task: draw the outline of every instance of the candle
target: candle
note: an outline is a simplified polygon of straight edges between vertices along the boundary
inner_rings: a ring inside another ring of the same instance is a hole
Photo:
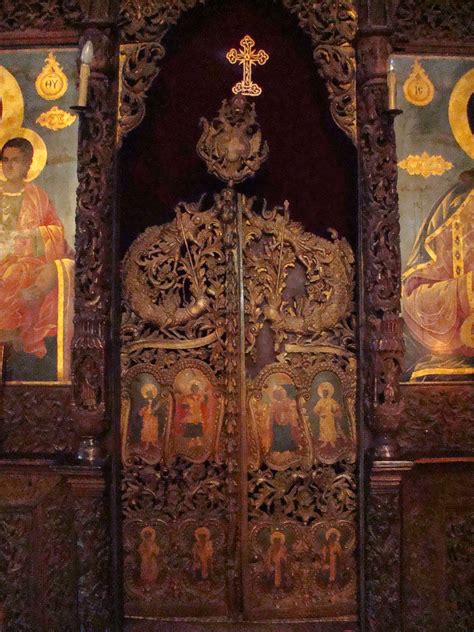
[[[394,67],[393,60],[390,61],[389,69],[387,74],[388,96],[388,110],[396,110],[396,73]]]
[[[87,41],[82,50],[81,55],[81,60],[79,84],[79,93],[77,105],[84,108],[87,104],[88,85],[90,73],[90,66],[93,56],[93,46],[91,41]]]

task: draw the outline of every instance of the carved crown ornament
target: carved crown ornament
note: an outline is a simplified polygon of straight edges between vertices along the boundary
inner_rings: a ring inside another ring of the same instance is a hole
[[[179,21],[181,13],[207,1],[203,0],[126,0],[121,3],[120,16],[120,78],[118,112],[118,141],[141,123],[146,111],[145,101],[147,92],[160,71],[161,61],[166,53],[163,43],[164,35]],[[299,26],[311,38],[314,59],[318,73],[326,81],[331,114],[336,124],[355,144],[356,140],[355,65],[355,53],[353,44],[357,28],[357,14],[354,0],[341,0],[335,5],[324,1],[312,2],[305,0],[281,0],[284,7],[298,18]],[[257,51],[255,63],[265,63],[263,51]],[[235,62],[241,53],[235,50]],[[257,96],[253,91],[249,96]]]

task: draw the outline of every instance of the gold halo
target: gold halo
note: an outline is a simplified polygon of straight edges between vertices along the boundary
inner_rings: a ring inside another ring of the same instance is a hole
[[[468,118],[468,106],[469,100],[474,92],[474,69],[471,69],[460,78],[454,87],[449,100],[448,113],[450,125],[455,139],[460,146],[470,157],[474,159],[474,135],[471,130]]]
[[[277,531],[276,532],[272,532],[270,538],[271,543],[273,543],[278,540],[278,541],[285,542],[286,538],[284,533]]]
[[[0,131],[0,151],[6,142],[14,138],[24,138],[32,144],[33,148],[33,158],[32,163],[25,180],[29,182],[37,178],[44,168],[47,160],[47,148],[41,136],[31,129],[23,128],[11,129],[11,128],[2,133]],[[6,181],[1,164],[0,162],[0,180],[5,182]]]
[[[321,399],[323,397],[322,390],[323,392],[323,387],[329,390],[329,397],[332,397],[334,394],[334,387],[331,383],[326,381],[327,382],[322,382],[318,387],[317,393]]]
[[[0,65],[0,96],[2,103],[2,117],[0,127],[0,135],[1,137],[7,130],[20,128],[23,122],[24,112],[24,102],[21,89],[15,77],[5,67]]]
[[[186,395],[191,393],[191,386],[196,383],[204,393],[207,389],[208,385],[208,381],[206,377],[199,369],[193,367],[181,370],[177,374],[174,381],[174,391]]]
[[[146,534],[150,534],[154,540],[155,538],[156,540],[156,532],[154,528],[150,526],[144,526],[146,527],[142,528],[140,533],[142,537],[143,536]]]
[[[210,530],[206,527],[198,527],[200,528],[196,528],[194,532],[196,538],[197,538],[201,535],[204,535],[207,541],[208,540],[210,539]]]
[[[341,535],[340,531],[336,528],[332,527],[327,530],[325,535],[326,541],[330,539],[328,538],[332,535],[336,535],[340,540]]]
[[[151,383],[147,383],[143,385],[141,389],[141,393],[144,399],[148,399],[148,394],[151,390],[152,395],[153,395],[152,399],[156,398],[158,394],[158,390],[156,386]]]

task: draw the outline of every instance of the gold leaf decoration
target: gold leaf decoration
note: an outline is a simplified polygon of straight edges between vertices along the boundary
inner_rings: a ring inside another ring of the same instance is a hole
[[[449,121],[454,137],[459,145],[470,157],[474,159],[474,134],[471,128],[469,120],[468,109],[471,97],[474,91],[474,68],[472,68],[459,79],[454,87],[450,97],[448,111]]]
[[[45,64],[42,70],[36,79],[35,84],[37,93],[45,100],[53,100],[61,98],[65,93],[68,87],[68,79],[61,66],[58,62],[53,52],[50,52],[45,60]]]
[[[61,109],[57,106],[53,106],[49,111],[43,113],[36,119],[36,123],[51,130],[56,131],[69,126],[76,120],[77,116],[69,113]]]
[[[399,167],[407,171],[409,175],[420,175],[426,178],[437,175],[441,175],[453,168],[453,164],[445,159],[440,155],[435,156],[429,155],[426,151],[419,155],[409,155],[404,159],[398,162]]]
[[[435,91],[434,86],[426,72],[421,65],[416,59],[409,75],[403,86],[404,95],[407,101],[417,106],[426,106],[432,101]]]

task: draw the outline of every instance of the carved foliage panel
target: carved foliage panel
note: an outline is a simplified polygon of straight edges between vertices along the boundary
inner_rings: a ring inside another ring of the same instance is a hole
[[[85,17],[84,3],[79,0],[23,0],[19,3],[15,0],[5,0],[0,7],[0,30],[5,32],[24,31],[28,29],[49,30],[47,31],[59,30],[79,21]]]
[[[473,472],[472,467],[439,466],[435,467],[418,466],[408,478],[403,493],[404,524],[403,529],[403,562],[404,572],[403,595],[403,627],[410,632],[437,630],[466,632],[471,629],[474,612],[472,600],[472,545],[473,497],[472,490]]]
[[[467,44],[472,45],[474,41],[472,14],[472,7],[469,2],[461,0],[446,0],[440,4],[437,0],[396,0],[393,4],[392,22],[396,40],[409,41],[416,43],[422,42],[431,44],[436,43],[444,46],[448,43],[455,45]]]
[[[6,631],[77,630],[75,546],[72,524],[72,516],[67,503],[67,487],[59,476],[35,474],[1,474],[0,518],[2,582],[0,591],[1,607]]]

